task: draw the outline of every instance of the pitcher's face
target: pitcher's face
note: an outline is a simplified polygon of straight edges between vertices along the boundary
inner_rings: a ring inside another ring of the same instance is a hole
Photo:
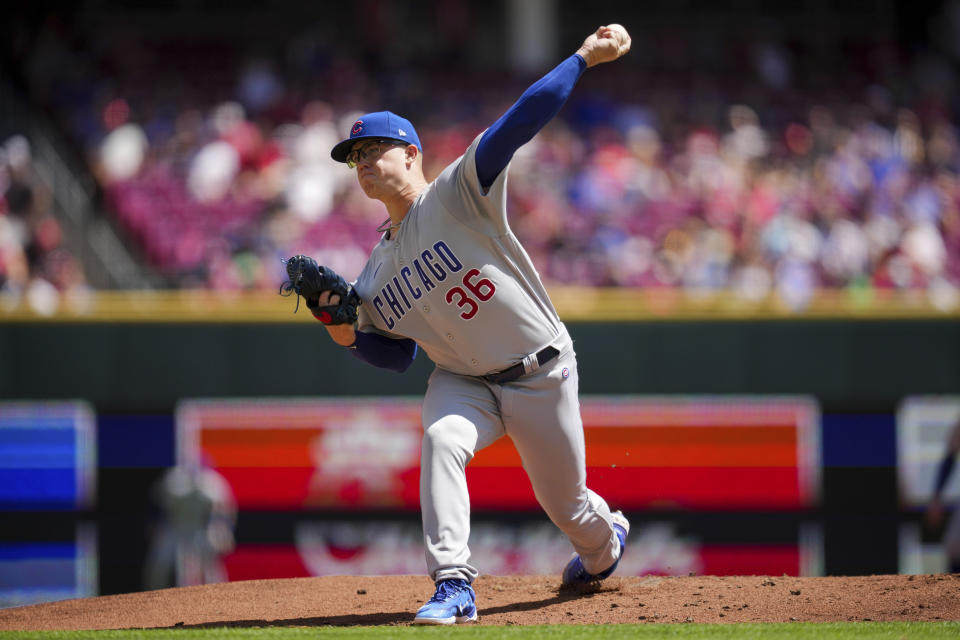
[[[390,196],[405,185],[407,178],[407,155],[406,150],[409,145],[398,141],[385,139],[359,141],[348,155],[346,161],[349,167],[356,168],[358,182],[368,197],[379,199]]]

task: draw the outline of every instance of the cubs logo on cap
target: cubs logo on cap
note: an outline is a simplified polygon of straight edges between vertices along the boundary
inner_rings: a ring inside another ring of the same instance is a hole
[[[331,152],[331,157],[338,162],[345,162],[347,156],[356,141],[367,139],[391,139],[415,145],[422,153],[422,147],[415,129],[410,121],[389,111],[368,113],[356,120],[351,128],[349,137],[334,146]]]

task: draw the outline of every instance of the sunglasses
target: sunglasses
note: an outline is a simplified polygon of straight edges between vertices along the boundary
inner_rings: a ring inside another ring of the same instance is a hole
[[[379,139],[353,150],[348,153],[345,160],[348,167],[352,169],[356,167],[362,161],[366,162],[371,161],[389,148],[395,146],[407,146],[407,143],[389,139]]]

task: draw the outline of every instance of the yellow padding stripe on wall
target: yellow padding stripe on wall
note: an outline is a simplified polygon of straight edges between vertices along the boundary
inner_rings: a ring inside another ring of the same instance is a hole
[[[550,294],[561,318],[568,322],[625,322],[722,320],[735,321],[780,320],[880,320],[903,319],[960,320],[960,301],[931,299],[925,291],[818,290],[803,309],[793,310],[774,294],[758,302],[745,300],[728,291],[693,292],[674,289],[639,289],[572,287],[551,287]],[[26,298],[14,299],[0,294],[0,323],[74,322],[229,323],[282,323],[315,322],[304,304],[294,315],[295,299],[264,291],[221,293],[203,290],[173,291],[99,291],[76,297],[62,296],[57,303],[39,311],[31,306]]]

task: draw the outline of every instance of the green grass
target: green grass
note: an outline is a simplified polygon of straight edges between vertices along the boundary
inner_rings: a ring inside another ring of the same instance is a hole
[[[428,637],[485,639],[515,638],[525,640],[539,640],[639,638],[644,639],[675,638],[689,640],[728,638],[739,640],[758,638],[774,640],[819,640],[825,638],[841,640],[878,640],[953,639],[960,638],[960,622],[864,622],[852,623],[730,624],[724,625],[692,624],[609,625],[599,626],[558,625],[538,626],[460,626],[453,628],[421,627],[296,627],[169,629],[101,631],[0,632],[0,640],[107,640],[111,639],[178,640],[211,640],[220,638],[242,640],[283,640],[305,638],[322,640],[334,638],[384,640]]]

